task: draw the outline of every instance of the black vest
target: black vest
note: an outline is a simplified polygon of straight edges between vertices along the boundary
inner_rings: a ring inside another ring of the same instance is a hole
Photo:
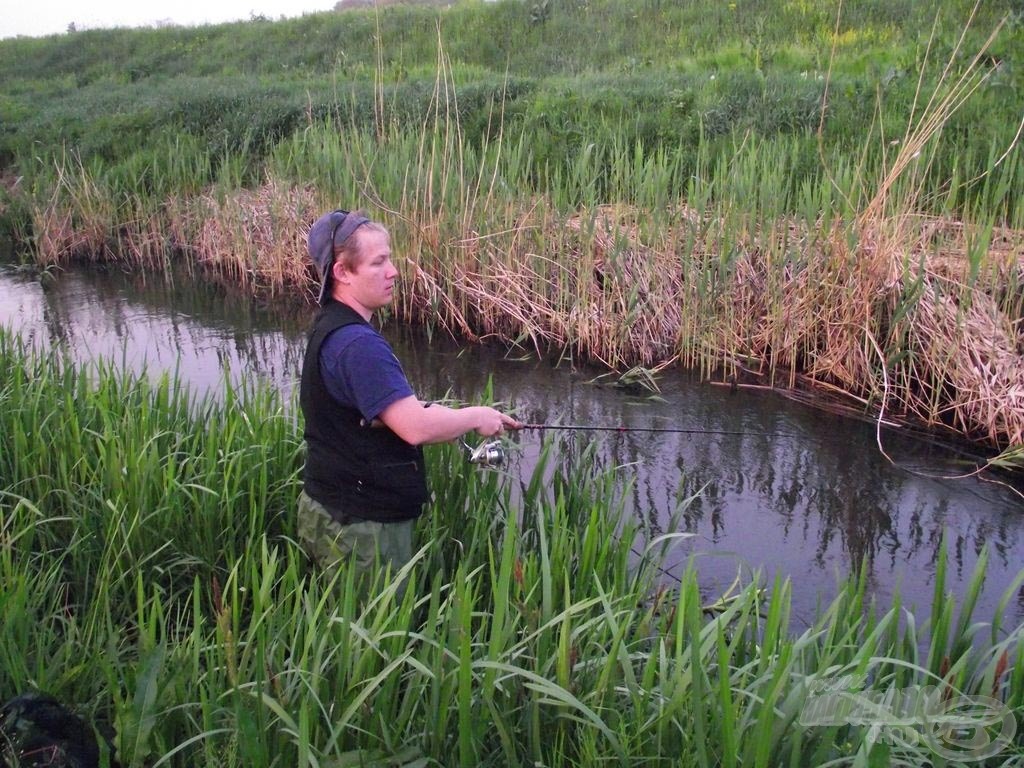
[[[341,405],[329,394],[320,371],[319,354],[322,343],[333,330],[366,321],[347,305],[331,300],[319,313],[310,333],[304,359],[300,390],[300,404],[305,420],[304,434],[307,450],[303,479],[305,492],[340,519],[347,515],[383,522],[394,522],[418,517],[428,497],[422,449],[408,444],[386,427],[363,426],[359,410]]]

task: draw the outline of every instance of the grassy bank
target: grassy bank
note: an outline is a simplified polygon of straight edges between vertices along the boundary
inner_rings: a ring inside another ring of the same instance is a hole
[[[677,156],[686,177],[694,171],[699,143],[708,142],[714,156],[729,156],[733,137],[750,133],[762,139],[805,134],[822,126],[825,145],[855,155],[865,146],[865,127],[879,123],[887,141],[899,138],[913,113],[916,93],[931,91],[947,65],[958,76],[993,29],[1005,22],[982,63],[991,76],[946,128],[948,143],[934,160],[936,189],[956,171],[969,179],[985,171],[990,149],[1010,144],[1020,121],[1021,20],[1013,0],[983,3],[852,0],[814,4],[767,0],[714,6],[690,0],[633,3],[620,0],[550,1],[541,15],[529,3],[505,0],[495,3],[465,2],[443,9],[413,5],[189,29],[91,30],[46,38],[0,41],[1,161],[28,179],[52,167],[51,159],[67,148],[115,175],[120,164],[146,165],[153,147],[174,139],[195,142],[216,169],[228,154],[255,178],[278,143],[320,121],[378,131],[416,126],[433,110],[434,84],[441,64],[457,88],[461,138],[474,147],[495,137],[499,125],[492,112],[500,108],[505,132],[526,137],[528,175],[534,191],[543,191],[551,173],[564,172],[593,145],[599,150],[609,142]],[[812,141],[800,151],[804,170],[818,166],[817,148]],[[608,189],[604,203],[619,199]],[[200,187],[216,179],[199,176]]]
[[[901,173],[868,172],[837,156],[829,172],[793,187],[789,170],[799,164],[801,139],[742,143],[727,162],[701,153],[696,174],[687,177],[670,156],[642,156],[619,144],[561,174],[547,195],[524,193],[523,142],[507,136],[476,150],[465,146],[443,112],[431,130],[395,133],[384,138],[354,130],[340,134],[330,125],[315,126],[279,146],[267,162],[265,182],[244,191],[231,184],[163,198],[160,204],[121,195],[104,177],[68,159],[52,179],[51,195],[33,208],[39,261],[58,264],[72,258],[113,259],[130,267],[159,266],[180,258],[234,286],[271,296],[313,295],[303,236],[308,223],[339,200],[357,200],[392,229],[396,254],[409,257],[395,311],[402,320],[439,326],[469,339],[488,337],[622,368],[679,364],[713,375],[752,376],[778,386],[823,385],[857,399],[867,409],[949,430],[1011,453],[1024,441],[1024,401],[1017,385],[1022,364],[1019,340],[1024,294],[1023,235],[978,209],[972,222],[920,213],[914,207],[932,146],[914,144],[888,162]],[[170,146],[158,150],[156,180],[190,175],[187,155]],[[611,177],[637,202],[606,205],[595,191],[599,174]],[[664,194],[669,180],[686,178],[685,203]],[[1013,183],[1016,171],[1006,167],[1004,176],[984,183]]]
[[[122,30],[0,42],[6,113],[1,150],[11,169],[5,215],[41,264],[88,259],[160,266],[178,259],[234,285],[272,296],[311,293],[303,231],[321,210],[340,205],[364,208],[391,226],[399,254],[411,256],[396,311],[402,319],[430,323],[470,338],[490,337],[617,367],[685,365],[711,376],[756,377],[777,386],[818,385],[852,398],[868,411],[949,430],[1004,452],[1001,463],[1018,462],[1024,438],[1024,396],[1018,387],[1024,302],[1023,159],[1014,144],[1022,113],[1018,90],[1021,21],[1006,4],[896,3],[852,2],[839,7],[769,1],[714,8],[693,2],[524,4],[508,1],[449,8],[396,8],[198,29]],[[517,44],[495,53],[514,30]]]
[[[429,463],[436,498],[418,533],[424,548],[412,568],[379,584],[375,599],[359,605],[345,583],[331,583],[309,567],[295,546],[292,516],[302,439],[289,407],[268,390],[225,391],[219,400],[194,400],[167,377],[154,382],[104,366],[85,369],[27,350],[7,332],[0,332],[0,362],[6,372],[0,392],[0,567],[5,588],[0,606],[0,696],[36,687],[52,692],[109,728],[118,759],[128,765],[551,765],[636,764],[662,760],[695,765],[932,764],[957,734],[910,725],[879,728],[830,720],[820,697],[842,689],[869,702],[889,692],[934,684],[947,702],[959,694],[990,697],[989,707],[1020,719],[1024,706],[1024,627],[1002,626],[1001,616],[971,618],[984,565],[959,605],[945,594],[940,566],[932,611],[864,604],[864,584],[851,580],[806,632],[789,627],[789,583],[740,585],[727,596],[702,594],[692,571],[677,584],[657,581],[661,552],[673,544],[623,518],[615,475],[591,476],[585,465],[561,466],[550,455],[516,495],[501,476],[472,469],[454,447],[431,448]],[[995,765],[1022,755],[1019,738],[977,765]]]

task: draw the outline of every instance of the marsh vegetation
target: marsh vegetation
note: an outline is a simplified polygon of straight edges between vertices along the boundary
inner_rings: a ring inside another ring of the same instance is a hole
[[[739,583],[721,594],[703,593],[692,570],[665,584],[658,564],[683,534],[655,535],[621,510],[621,476],[563,463],[551,452],[513,495],[508,477],[476,471],[452,445],[429,455],[435,500],[419,529],[422,550],[408,569],[382,577],[368,601],[357,601],[351,583],[335,583],[308,565],[294,539],[293,505],[298,489],[301,435],[289,406],[270,390],[227,388],[219,399],[192,397],[170,377],[148,378],[102,365],[78,367],[57,354],[35,353],[9,334],[0,332],[1,402],[0,576],[3,582],[0,691],[36,687],[57,693],[112,734],[111,747],[123,766],[190,765],[590,765],[605,761],[626,765],[662,759],[701,765],[927,764],[957,736],[917,724],[878,729],[813,709],[815,697],[841,689],[864,699],[934,685],[945,701],[964,696],[987,697],[998,711],[1020,713],[1024,676],[1021,627],[1003,626],[1001,613],[1021,582],[1010,586],[995,617],[971,616],[984,575],[984,558],[960,601],[945,592],[944,558],[940,559],[932,610],[916,614],[895,598],[890,606],[867,604],[864,580],[851,579],[805,631],[791,627],[789,582]],[[1021,757],[1019,742],[1009,741],[988,764]],[[987,732],[996,740],[1004,723],[991,721]]]
[[[81,259],[147,269],[178,265],[271,298],[312,296],[303,232],[324,208],[361,207],[390,226],[396,252],[408,255],[395,316],[459,335],[651,372],[675,364],[718,376],[836,392],[865,411],[953,432],[999,451],[999,464],[1018,465],[1024,436],[1021,323],[1024,300],[1020,69],[1023,56],[1019,2],[739,2],[505,1],[437,7],[401,7],[193,29],[94,30],[43,39],[0,41],[4,226],[44,269]],[[302,447],[293,409],[266,388],[226,388],[220,398],[193,397],[170,376],[148,379],[105,363],[86,368],[35,350],[0,330],[0,690],[50,689],[108,727],[122,765],[585,765],[670,760],[693,765],[934,764],[934,742],[860,723],[807,724],[809,699],[840,684],[868,696],[933,684],[945,701],[984,695],[1019,716],[1024,682],[1023,628],[1002,625],[1003,610],[1022,580],[1010,586],[996,615],[972,619],[986,556],[961,600],[947,596],[940,566],[930,614],[866,604],[864,581],[854,576],[805,632],[789,624],[790,583],[739,583],[726,594],[703,594],[692,571],[666,586],[657,568],[676,534],[660,537],[622,511],[620,478],[546,455],[520,488],[472,470],[454,446],[431,453],[434,508],[419,530],[424,547],[410,569],[383,577],[367,603],[307,567],[293,542],[292,517]],[[988,762],[1021,759],[1019,736]]]
[[[753,375],[775,386],[814,385],[843,393],[871,412],[924,423],[1002,450],[1001,463],[1016,462],[1024,435],[1024,396],[1019,389],[1022,250],[1021,158],[1015,144],[1023,111],[1015,90],[1020,18],[1009,6],[907,3],[902,24],[871,2],[834,7],[769,3],[742,12],[732,4],[709,15],[691,2],[553,4],[538,18],[516,1],[449,8],[402,7],[198,29],[96,31],[0,44],[10,113],[1,151],[19,179],[7,197],[7,220],[41,264],[96,258],[149,267],[180,259],[217,278],[274,296],[309,290],[302,234],[319,210],[341,204],[365,208],[391,225],[398,252],[412,256],[397,314],[473,339],[486,337],[603,362],[616,369],[682,364],[716,377]],[[521,34],[515,46],[495,50],[511,29]]]

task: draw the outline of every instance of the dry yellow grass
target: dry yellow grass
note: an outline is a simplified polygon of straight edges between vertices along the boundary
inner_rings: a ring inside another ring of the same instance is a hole
[[[996,230],[982,268],[968,280],[971,227],[960,222],[906,215],[834,223],[827,232],[797,221],[778,221],[760,228],[735,218],[735,211],[679,211],[674,224],[644,240],[640,211],[620,204],[560,217],[537,199],[501,214],[492,234],[469,230],[467,220],[444,220],[424,209],[413,218],[389,217],[398,257],[407,256],[396,314],[405,321],[433,323],[465,339],[494,338],[544,351],[556,349],[621,370],[637,366],[654,369],[676,364],[726,376],[742,365],[778,387],[809,381],[863,403],[887,403],[887,416],[951,428],[975,440],[1003,447],[1024,442],[1024,339],[1019,321],[1007,315],[1007,307],[1021,307],[1022,297],[997,299],[1006,286],[1024,286],[1024,231]],[[228,284],[262,295],[300,294],[312,301],[316,289],[305,249],[305,232],[324,206],[316,190],[270,181],[255,190],[166,202],[158,212],[114,227],[112,209],[87,181],[68,186],[35,212],[39,260],[48,264],[78,257],[119,258],[133,265],[159,265],[175,255]]]
[[[254,190],[243,190],[227,196],[206,195],[198,199],[188,212],[187,228],[195,232],[195,241],[190,244],[194,251],[194,259],[202,269],[223,276],[230,282],[259,294],[275,296],[305,285],[310,298],[316,297],[315,287],[309,283],[311,272],[305,246],[308,227],[321,211],[315,191],[308,187],[289,186],[271,180]]]
[[[58,264],[74,259],[104,260],[112,257],[113,223],[116,219],[116,205],[82,167],[80,161],[58,166],[58,176],[48,198],[31,208],[32,229],[36,234],[35,249],[37,261],[42,265]]]

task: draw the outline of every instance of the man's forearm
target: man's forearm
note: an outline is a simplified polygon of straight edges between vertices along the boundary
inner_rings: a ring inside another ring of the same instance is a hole
[[[407,443],[417,445],[450,441],[474,430],[482,434],[495,434],[506,426],[512,428],[518,423],[487,406],[474,406],[455,408],[434,404],[425,408],[422,402],[411,396],[391,404],[380,416],[381,421]]]

